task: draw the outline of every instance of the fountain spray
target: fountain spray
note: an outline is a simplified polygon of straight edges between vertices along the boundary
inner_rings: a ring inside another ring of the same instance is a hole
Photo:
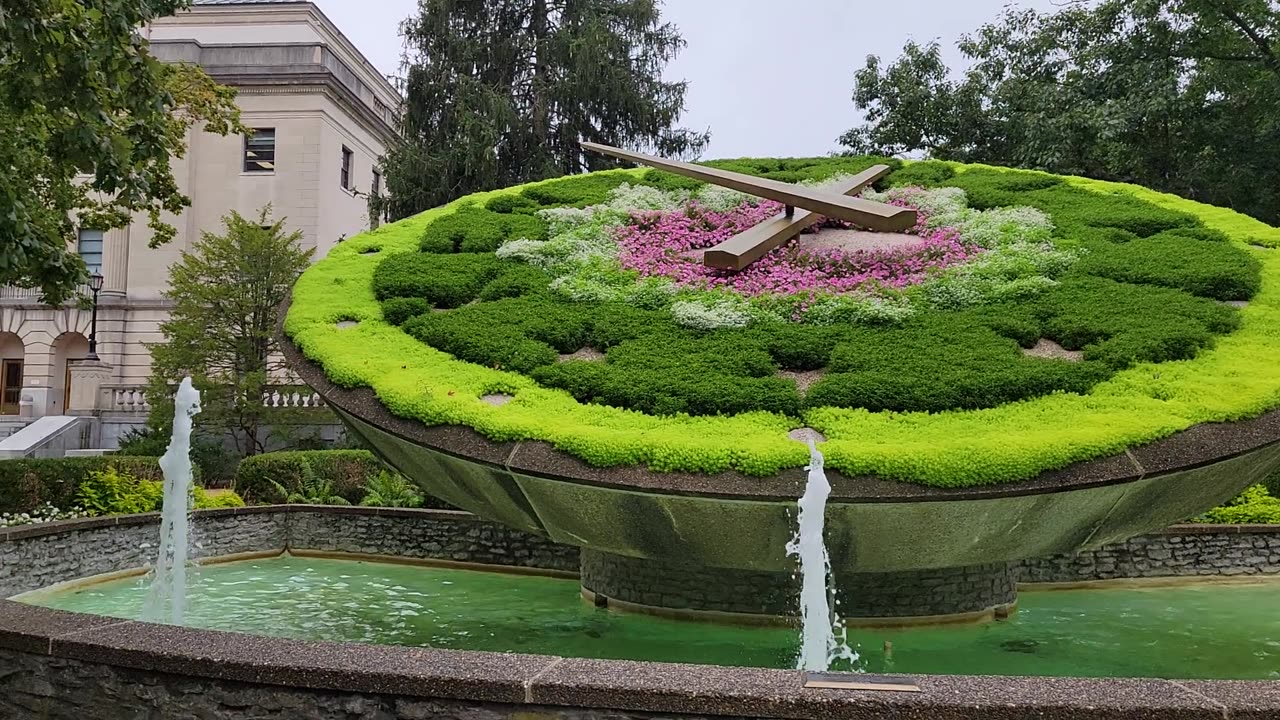
[[[841,626],[833,610],[833,592],[829,589],[830,569],[829,557],[824,542],[825,510],[831,488],[824,471],[824,457],[809,438],[810,461],[805,492],[799,501],[798,533],[787,547],[787,554],[800,557],[802,584],[800,599],[803,623],[802,644],[798,663],[801,670],[821,672],[828,669],[832,660],[839,657],[856,661],[857,657],[844,640]],[[840,637],[837,628],[841,628]]]
[[[162,515],[159,550],[151,586],[143,611],[143,620],[181,625],[184,621],[187,579],[186,575],[189,550],[189,522],[191,491],[193,474],[190,453],[194,416],[201,411],[199,391],[194,388],[191,378],[187,377],[181,383],[175,397],[175,410],[171,442],[160,460],[160,465],[164,475]]]

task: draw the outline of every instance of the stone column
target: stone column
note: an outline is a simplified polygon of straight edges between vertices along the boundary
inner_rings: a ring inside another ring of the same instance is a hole
[[[86,360],[72,364],[70,372],[71,389],[67,414],[72,415],[89,415],[99,409],[98,404],[101,385],[111,379],[114,367],[100,360]]]
[[[128,280],[129,246],[130,235],[128,226],[109,231],[105,236],[104,246],[103,271],[104,278],[103,295],[124,296],[127,290]]]

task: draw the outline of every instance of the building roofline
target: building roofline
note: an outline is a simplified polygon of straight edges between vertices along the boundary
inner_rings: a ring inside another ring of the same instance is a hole
[[[345,50],[351,53],[374,76],[384,89],[397,99],[403,99],[399,91],[386,77],[325,13],[318,5],[310,0],[229,0],[218,2],[196,0],[183,14],[209,14],[213,15],[243,10],[254,6],[268,8],[293,7],[307,7],[318,19],[321,23],[341,44]]]

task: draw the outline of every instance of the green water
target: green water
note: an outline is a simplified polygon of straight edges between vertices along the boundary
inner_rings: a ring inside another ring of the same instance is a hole
[[[722,626],[613,613],[591,607],[580,599],[577,581],[373,563],[288,557],[203,567],[190,590],[187,621],[189,626],[303,639],[674,662],[791,668],[799,645],[797,630]],[[1015,620],[976,626],[899,630],[850,630],[850,640],[863,656],[859,669],[873,672],[1193,678],[1280,678],[1280,582],[1245,585],[1207,585],[1166,589],[1023,592]],[[70,591],[28,595],[20,600],[48,607],[134,619],[138,618],[146,592],[145,583],[134,579],[99,584]],[[892,641],[892,658],[885,658],[884,641]]]

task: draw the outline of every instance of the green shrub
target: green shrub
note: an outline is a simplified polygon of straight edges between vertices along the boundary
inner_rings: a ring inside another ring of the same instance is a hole
[[[1225,301],[1250,299],[1261,287],[1260,263],[1244,250],[1219,242],[1207,241],[1186,236],[1179,229],[1121,244],[1091,248],[1091,252],[1078,264],[1077,271],[1128,283],[1144,283],[1183,290],[1191,294]]]
[[[420,254],[395,257],[395,262],[382,262],[374,274],[374,290],[380,300],[395,298],[420,298],[439,308],[456,308],[477,298],[486,285],[514,264],[504,263],[491,253],[445,255]]]
[[[924,317],[895,328],[849,332],[832,353],[828,374],[811,389],[806,399],[810,406],[861,407],[871,410],[911,410],[934,411],[981,408],[1058,391],[1083,393],[1107,376],[1106,369],[1093,363],[1076,363],[1025,357],[1016,343],[982,323],[979,316],[958,314],[947,317]]]
[[[971,169],[956,175],[944,184],[965,189],[971,207],[979,210],[1007,206],[1027,205],[1039,208],[1051,216],[1061,235],[1071,238],[1082,239],[1097,235],[1098,228],[1117,229],[1142,237],[1150,236],[1169,229],[1198,226],[1196,218],[1188,214],[1163,208],[1127,195],[1100,195],[1063,183],[1061,179],[1035,172],[979,169]]]
[[[235,477],[234,490],[249,503],[271,503],[287,501],[288,495],[303,492],[305,484],[312,478],[330,482],[332,493],[353,504],[363,498],[363,488],[369,479],[384,469],[383,465],[371,452],[358,450],[330,450],[269,453],[246,458],[240,464]]]
[[[952,167],[948,163],[937,161],[921,161],[907,164],[890,175],[887,183],[892,186],[912,186],[933,187],[944,183],[954,177],[955,173]]]
[[[192,440],[190,458],[202,482],[212,486],[229,483],[234,473],[238,457],[226,449],[220,441],[210,438],[195,436]],[[147,427],[131,429],[121,436],[117,455],[131,457],[160,457],[166,452],[171,439],[172,432],[170,428]]]
[[[402,325],[413,317],[430,312],[431,304],[423,298],[411,297],[393,297],[382,302],[382,309],[384,318],[393,325]]]
[[[707,183],[684,176],[653,169],[649,169],[643,176],[643,183],[665,191],[681,190],[695,191],[705,187]]]
[[[1260,484],[1273,496],[1280,497],[1280,468],[1263,480]]]
[[[1032,307],[1042,323],[1044,335],[1070,350],[1084,350],[1086,359],[1102,361],[1113,368],[1123,368],[1142,361],[1159,362],[1192,358],[1202,348],[1211,346],[1214,335],[1233,331],[1239,324],[1239,315],[1235,309],[1176,290],[1144,285],[1125,284],[1099,277],[1077,276],[1064,280],[1062,285],[1038,299]]]
[[[424,229],[420,245],[424,253],[436,254],[493,252],[507,240],[518,239],[545,240],[547,236],[547,224],[537,217],[529,214],[500,213],[484,207],[466,206],[456,212],[444,216],[432,222]]]
[[[212,509],[245,507],[246,503],[237,493],[230,491],[223,491],[216,494],[211,494],[201,487],[195,485],[192,489],[192,501],[194,509]]]
[[[523,195],[510,193],[498,195],[492,198],[485,204],[485,208],[495,213],[506,214],[521,212],[532,212],[538,209],[538,203]]]
[[[137,478],[114,467],[109,467],[104,470],[90,472],[77,489],[75,504],[91,516],[149,513],[160,510],[164,493],[162,482]]]
[[[572,176],[547,183],[526,188],[521,192],[522,196],[544,208],[571,206],[582,207],[602,203],[607,200],[610,192],[625,183],[636,183],[636,178],[620,174],[604,174],[602,175],[584,175]]]
[[[1238,497],[1223,506],[1216,508],[1193,520],[1193,522],[1215,524],[1280,524],[1280,499],[1272,495],[1264,485],[1254,485],[1247,489]]]
[[[535,267],[521,264],[509,264],[502,273],[486,284],[479,294],[477,300],[490,301],[533,294],[547,290],[552,278],[545,272]]]
[[[20,513],[29,512],[47,503],[59,508],[70,508],[74,506],[80,485],[94,472],[106,472],[109,468],[142,480],[163,480],[163,474],[158,463],[158,458],[149,457],[105,456],[97,457],[46,459],[17,459],[0,461],[0,512]]]

